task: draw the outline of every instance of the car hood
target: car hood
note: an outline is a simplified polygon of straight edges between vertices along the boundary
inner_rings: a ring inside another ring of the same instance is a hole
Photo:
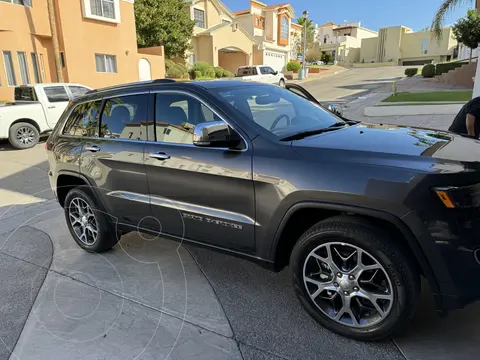
[[[367,152],[388,155],[429,158],[441,160],[463,162],[480,162],[480,141],[444,131],[402,126],[379,124],[362,123],[358,125],[346,127],[336,131],[328,132],[293,142],[292,145],[298,153],[307,153],[310,148],[316,148],[346,150],[350,150],[356,153],[363,153]]]

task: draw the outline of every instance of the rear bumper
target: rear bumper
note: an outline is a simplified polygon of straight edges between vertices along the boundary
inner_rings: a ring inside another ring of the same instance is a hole
[[[58,196],[56,190],[56,180],[54,174],[52,170],[49,170],[48,173],[48,177],[51,189],[58,201]]]
[[[402,219],[412,230],[418,241],[431,270],[430,277],[426,274],[436,302],[437,310],[446,311],[461,308],[480,299],[480,249],[480,211],[474,209],[462,211],[449,211],[435,219],[423,219],[415,212],[411,212]]]

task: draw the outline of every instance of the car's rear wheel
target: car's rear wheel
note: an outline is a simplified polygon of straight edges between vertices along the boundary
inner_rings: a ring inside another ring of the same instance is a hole
[[[111,223],[106,213],[100,210],[91,191],[85,187],[77,187],[69,191],[65,199],[64,208],[67,225],[71,234],[78,245],[87,251],[100,253],[109,250],[118,242],[118,238],[115,225]]]
[[[9,134],[9,143],[16,148],[21,149],[25,149],[33,147],[38,143],[40,136],[38,129],[33,125],[29,123],[24,122],[20,122],[15,124],[10,127]]]
[[[295,291],[302,304],[315,320],[328,329],[338,334],[358,340],[380,340],[403,328],[412,318],[419,291],[419,277],[404,250],[391,235],[365,220],[352,217],[335,217],[318,223],[303,234],[293,249],[290,261],[292,278]]]

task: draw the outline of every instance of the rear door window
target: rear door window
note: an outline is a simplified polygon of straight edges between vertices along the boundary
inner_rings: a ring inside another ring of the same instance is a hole
[[[99,100],[97,101],[83,103],[76,106],[69,117],[64,128],[63,134],[74,136],[87,137],[98,137],[99,129],[99,113],[103,102]]]
[[[43,90],[44,91],[47,98],[50,103],[61,102],[67,102],[70,100],[68,95],[64,86],[50,86],[48,87],[44,87]]]
[[[14,96],[16,101],[37,101],[37,97],[35,91],[33,87],[23,86],[21,87],[16,87],[14,91]]]
[[[127,139],[136,140],[148,140],[147,137],[148,124],[147,120],[148,98],[147,94],[124,96],[107,99],[101,117],[100,137],[107,138]]]

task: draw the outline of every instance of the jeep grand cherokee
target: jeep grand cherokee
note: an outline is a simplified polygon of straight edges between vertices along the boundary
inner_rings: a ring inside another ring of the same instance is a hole
[[[426,277],[439,312],[462,307],[480,297],[480,288],[475,280],[480,274],[480,211],[479,142],[443,131],[355,122],[344,119],[326,110],[304,89],[297,85],[278,86],[238,81],[221,81],[178,83],[164,79],[92,91],[71,103],[47,141],[51,186],[64,210],[69,230],[79,246],[90,252],[105,252],[117,243],[119,235],[137,229],[192,244],[198,244],[246,258],[274,271],[288,267],[295,291],[305,309],[322,325],[339,334],[361,340],[381,339],[404,327],[411,319],[420,289],[420,277]]]

